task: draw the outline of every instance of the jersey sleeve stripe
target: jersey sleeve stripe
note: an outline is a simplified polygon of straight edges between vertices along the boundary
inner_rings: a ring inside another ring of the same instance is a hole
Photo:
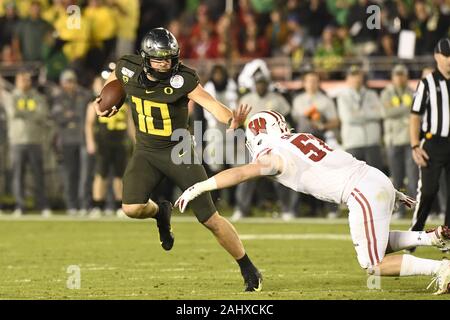
[[[425,85],[424,85],[423,81],[420,81],[413,104],[412,109],[413,112],[420,113],[423,102]]]

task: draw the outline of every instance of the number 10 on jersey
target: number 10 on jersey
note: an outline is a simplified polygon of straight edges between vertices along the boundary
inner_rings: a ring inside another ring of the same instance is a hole
[[[161,136],[170,136],[172,133],[172,126],[169,111],[168,104],[164,103],[160,103],[152,101],[147,100],[143,100],[137,97],[132,96],[132,103],[136,106],[136,110],[138,115],[138,126],[140,131],[146,133]],[[153,108],[158,108],[161,114],[162,121],[163,125],[162,129],[155,128],[154,123],[154,119],[151,112]]]

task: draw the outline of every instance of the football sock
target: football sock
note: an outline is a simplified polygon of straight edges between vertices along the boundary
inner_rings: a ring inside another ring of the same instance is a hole
[[[242,271],[243,270],[249,269],[253,267],[254,269],[254,266],[249,257],[248,257],[246,253],[243,257],[237,260],[236,260]]]
[[[430,246],[432,245],[431,241],[431,237],[424,231],[390,231],[389,236],[389,246],[394,252],[399,250],[406,249],[418,246]]]
[[[400,276],[426,275],[436,275],[441,265],[442,261],[418,258],[411,255],[405,254],[402,261],[400,273]]]
[[[98,200],[100,201],[95,200],[94,199],[92,203],[93,207],[93,208],[97,208],[103,210],[105,205],[105,201],[103,200]]]
[[[116,200],[115,203],[115,208],[116,210],[121,209],[122,205],[122,200]]]

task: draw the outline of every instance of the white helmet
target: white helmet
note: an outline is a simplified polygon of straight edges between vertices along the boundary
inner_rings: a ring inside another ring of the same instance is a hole
[[[283,115],[276,111],[269,110],[256,113],[249,120],[246,129],[246,145],[252,156],[258,151],[260,145],[265,136],[273,136],[280,137],[290,132],[288,125]]]

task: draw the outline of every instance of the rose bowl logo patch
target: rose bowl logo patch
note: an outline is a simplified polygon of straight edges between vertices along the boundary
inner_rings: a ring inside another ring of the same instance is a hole
[[[177,88],[177,89],[182,87],[184,83],[184,78],[180,75],[174,75],[170,80],[170,84],[173,88]]]

